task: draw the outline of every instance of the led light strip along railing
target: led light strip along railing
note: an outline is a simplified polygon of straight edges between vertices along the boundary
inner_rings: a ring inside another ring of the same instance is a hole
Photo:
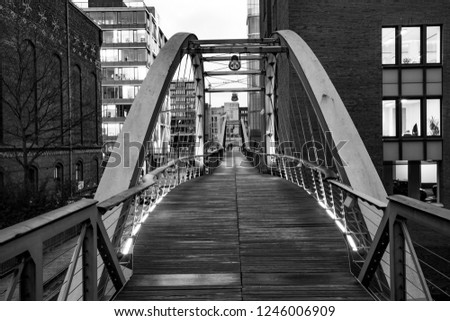
[[[402,221],[401,217],[406,217],[412,221],[418,219],[412,214],[420,210],[420,221],[425,225],[439,229],[443,235],[448,235],[450,211],[401,196],[391,196],[384,202],[364,194],[340,182],[337,174],[329,169],[301,159],[284,155],[269,155],[248,149],[242,151],[260,172],[281,177],[301,187],[317,200],[318,204],[323,208],[343,234],[350,250],[349,255],[351,259],[351,271],[368,290],[381,300],[390,300],[413,299],[418,293],[422,293],[424,299],[432,299],[427,286],[433,286],[442,297],[450,299],[450,275],[444,271],[450,270],[450,261],[427,249],[427,253],[443,262],[440,268],[432,267],[433,271],[440,276],[441,285],[423,275],[421,265],[428,266],[437,259],[430,259],[430,263],[419,259],[416,254],[406,226]],[[373,241],[362,218],[361,205],[381,218],[383,223]],[[390,248],[390,260],[383,255],[387,247],[394,240],[389,235],[393,233],[389,228],[389,220],[401,226],[404,243]],[[411,249],[412,262],[400,258],[407,244]],[[381,269],[379,265],[381,261],[387,264],[395,263],[390,275]],[[409,270],[419,275],[419,280],[415,280]]]

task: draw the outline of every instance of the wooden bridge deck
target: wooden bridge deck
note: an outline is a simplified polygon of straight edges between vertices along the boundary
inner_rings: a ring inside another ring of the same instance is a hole
[[[134,274],[115,300],[370,300],[371,298],[350,273],[346,247],[342,236],[332,221],[311,196],[295,185],[280,178],[259,174],[256,169],[236,166],[222,167],[215,171],[214,175],[205,176],[179,186],[167,195],[141,229],[134,251]],[[244,158],[236,157],[227,159],[240,163]]]

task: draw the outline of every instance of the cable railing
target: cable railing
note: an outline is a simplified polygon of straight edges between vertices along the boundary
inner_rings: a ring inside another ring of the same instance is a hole
[[[331,169],[302,159],[280,154],[272,155],[249,149],[243,148],[243,153],[261,173],[278,176],[297,185],[313,196],[340,230],[348,248],[351,272],[374,297],[380,300],[450,300],[450,242],[446,241],[450,234],[450,211],[403,196],[394,195],[383,201],[364,194],[341,182],[338,174]],[[370,211],[381,220],[381,224],[368,220],[363,211]],[[376,236],[370,236],[367,224],[378,225]]]
[[[201,176],[211,174],[220,165],[223,155],[223,150],[218,150],[213,153],[205,155],[189,156],[174,160],[144,176],[138,185],[99,203],[95,200],[85,199],[2,230],[0,238],[0,299],[5,300],[107,300],[113,297],[123,286],[132,273],[132,249],[140,228],[162,200],[176,186]],[[115,222],[107,219],[116,211],[121,212]],[[108,230],[113,228],[115,232],[109,237]]]

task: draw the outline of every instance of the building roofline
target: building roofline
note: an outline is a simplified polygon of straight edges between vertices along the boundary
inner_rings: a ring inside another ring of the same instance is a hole
[[[71,1],[73,0],[66,0],[68,1],[70,6],[72,6],[75,10],[79,11],[82,15],[86,17],[89,22],[95,26],[101,31],[102,29],[92,18],[88,16],[84,10],[80,8]]]

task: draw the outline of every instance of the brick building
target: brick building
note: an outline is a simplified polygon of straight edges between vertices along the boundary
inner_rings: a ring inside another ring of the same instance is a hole
[[[44,187],[48,191],[59,191],[63,185],[72,184],[74,191],[95,188],[100,178],[101,150],[101,84],[100,63],[101,29],[69,0],[61,1],[42,0],[38,1],[22,1],[0,0],[0,23],[2,48],[0,77],[1,81],[0,128],[0,186],[9,190],[29,184],[31,189],[37,190]],[[20,91],[12,90],[18,83],[21,87]]]
[[[274,31],[288,29],[295,31],[305,40],[318,57],[335,86],[350,114],[389,193],[404,193],[416,198],[435,200],[450,207],[450,148],[445,146],[445,141],[450,139],[448,124],[450,117],[450,57],[449,53],[450,39],[444,32],[450,23],[450,2],[446,0],[421,1],[417,0],[369,0],[365,1],[345,0],[336,1],[328,0],[307,1],[303,0],[260,0],[261,37],[269,37]],[[298,80],[292,76],[281,81],[286,82],[278,88],[287,88]],[[279,73],[289,66],[279,66]]]

